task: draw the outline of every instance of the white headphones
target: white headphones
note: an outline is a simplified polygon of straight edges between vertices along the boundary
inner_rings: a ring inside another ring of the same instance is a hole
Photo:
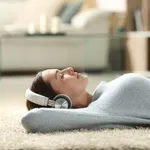
[[[36,93],[32,91],[28,88],[26,91],[25,96],[28,100],[36,104],[43,106],[50,106],[56,108],[63,108],[68,109],[72,107],[72,103],[70,98],[66,95],[62,94],[58,94],[57,96],[52,99],[54,100],[49,99],[49,98]]]

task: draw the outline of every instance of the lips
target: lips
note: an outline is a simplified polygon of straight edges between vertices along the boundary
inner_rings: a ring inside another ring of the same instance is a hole
[[[77,72],[74,72],[76,77],[77,77],[77,80],[79,78],[81,74]]]

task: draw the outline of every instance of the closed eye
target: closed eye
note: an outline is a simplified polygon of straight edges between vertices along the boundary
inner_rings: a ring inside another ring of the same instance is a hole
[[[61,79],[64,79],[64,74],[61,74]]]

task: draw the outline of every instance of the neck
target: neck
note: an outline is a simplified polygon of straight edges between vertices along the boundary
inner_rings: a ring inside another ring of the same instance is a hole
[[[89,93],[85,91],[85,92],[78,97],[74,98],[74,100],[73,107],[76,108],[82,108],[86,107],[91,103],[93,96]]]

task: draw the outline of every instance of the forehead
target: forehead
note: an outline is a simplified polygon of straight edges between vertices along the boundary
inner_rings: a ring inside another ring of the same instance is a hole
[[[48,69],[42,72],[42,76],[45,81],[49,81],[54,79],[55,77],[56,70],[59,70],[57,69]]]

